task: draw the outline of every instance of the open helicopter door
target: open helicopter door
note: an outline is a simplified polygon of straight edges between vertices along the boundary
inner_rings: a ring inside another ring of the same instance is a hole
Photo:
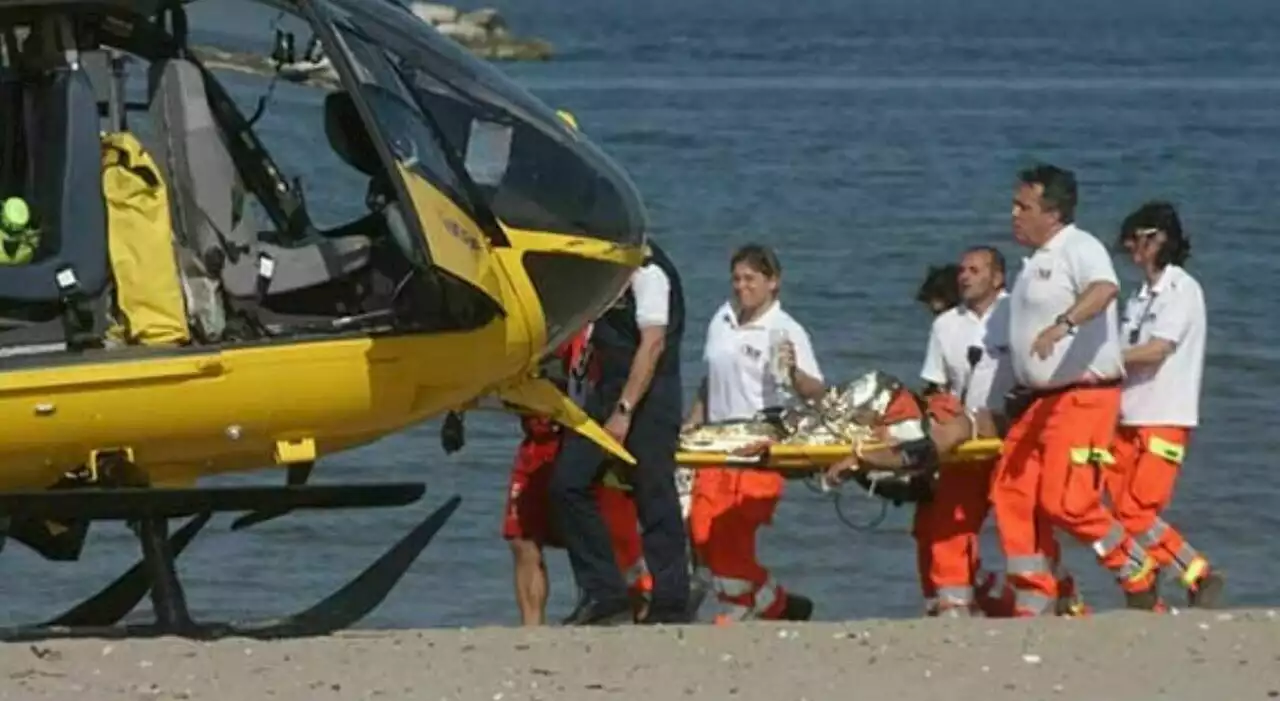
[[[345,132],[366,134],[405,217],[397,240],[414,261],[435,274],[448,293],[500,315],[511,373],[487,392],[519,408],[549,417],[586,436],[626,462],[635,463],[628,453],[551,382],[536,375],[538,363],[545,355],[609,307],[643,259],[645,220],[638,194],[619,168],[542,104],[492,68],[452,44],[402,7],[389,3],[357,3],[346,0],[312,0],[303,4],[346,90],[327,96],[327,112],[345,111],[359,118]],[[487,174],[470,162],[481,144],[460,142],[453,128],[461,119],[473,135],[495,125],[497,152],[490,154]],[[461,97],[437,103],[430,88],[438,82]],[[487,327],[491,322],[480,315],[471,329]]]

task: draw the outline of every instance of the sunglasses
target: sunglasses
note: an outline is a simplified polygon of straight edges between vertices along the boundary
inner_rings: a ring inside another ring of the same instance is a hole
[[[1159,228],[1148,227],[1133,230],[1122,235],[1117,242],[1118,248],[1122,249],[1130,244],[1137,245],[1141,245],[1161,231]]]

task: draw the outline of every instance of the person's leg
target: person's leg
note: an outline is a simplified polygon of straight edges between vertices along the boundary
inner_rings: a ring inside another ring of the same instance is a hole
[[[1013,616],[1035,616],[1049,612],[1057,596],[1056,586],[1049,555],[1044,549],[1047,525],[1037,503],[1041,470],[1039,438],[1051,410],[1046,400],[1041,399],[1033,402],[1012,425],[1004,441],[992,484],[991,504],[1006,562],[1006,584],[1013,592]]]
[[[567,621],[579,623],[617,622],[625,611],[629,619],[631,609],[625,582],[616,564],[611,541],[600,511],[595,492],[596,486],[605,455],[601,449],[589,440],[576,433],[568,433],[556,462],[550,485],[553,511],[560,536],[564,543],[577,584],[583,595],[579,608]]]
[[[633,469],[630,481],[641,527],[644,558],[653,579],[653,591],[649,615],[656,620],[686,618],[689,606],[690,578],[688,563],[688,537],[681,511],[675,481],[675,455],[678,442],[679,423],[672,422],[669,426],[644,419],[639,414],[628,438],[628,447],[639,463]]]
[[[545,609],[548,593],[548,581],[541,546],[552,541],[552,530],[550,521],[549,486],[551,474],[560,444],[559,440],[536,441],[526,438],[519,447],[511,475],[503,524],[503,536],[509,543],[513,558],[515,596],[523,625],[541,625],[545,619]]]
[[[548,578],[541,546],[535,541],[523,539],[514,539],[509,541],[513,557],[515,594],[523,626],[537,626],[545,623],[545,610],[549,592]]]
[[[1110,509],[1102,504],[1103,466],[1114,462],[1110,454],[1119,410],[1120,392],[1118,388],[1075,389],[1059,397],[1053,416],[1044,433],[1043,474],[1040,489],[1040,501],[1046,514],[1054,524],[1094,550],[1099,562],[1114,574],[1131,608],[1153,608],[1157,604],[1154,587],[1155,563],[1128,533]]]

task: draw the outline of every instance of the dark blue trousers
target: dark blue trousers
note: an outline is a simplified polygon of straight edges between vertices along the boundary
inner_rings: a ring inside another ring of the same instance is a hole
[[[635,411],[625,446],[638,461],[637,466],[623,469],[633,488],[632,495],[637,507],[645,560],[653,579],[651,612],[684,612],[689,594],[687,539],[674,478],[681,413],[680,382],[660,382],[656,377],[652,387]],[[622,603],[628,599],[626,582],[616,563],[609,535],[594,494],[609,455],[600,447],[576,433],[567,431],[551,483],[552,506],[577,584],[587,597],[605,603]],[[587,396],[586,411],[602,425],[617,402],[620,387]]]

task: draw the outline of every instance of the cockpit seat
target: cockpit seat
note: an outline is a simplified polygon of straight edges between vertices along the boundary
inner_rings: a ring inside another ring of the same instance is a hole
[[[224,133],[215,120],[201,70],[185,59],[170,59],[151,65],[151,110],[156,127],[157,156],[170,186],[174,226],[184,273],[188,279],[194,318],[199,318],[201,307],[219,298],[218,287],[234,298],[249,299],[294,291],[329,282],[360,270],[369,264],[371,240],[363,235],[325,237],[318,234],[288,246],[259,240],[257,222],[243,202],[243,187]]]
[[[0,113],[0,133],[17,143],[6,144],[6,154],[24,153],[25,171],[4,179],[10,186],[0,196],[24,196],[41,231],[40,243],[31,262],[0,267],[0,346],[67,341],[61,320],[67,298],[92,311],[84,320],[86,338],[106,330],[105,299],[111,278],[108,254],[106,209],[102,184],[98,110],[94,90],[86,74],[77,67],[59,66],[38,77],[0,81],[4,109]]]

